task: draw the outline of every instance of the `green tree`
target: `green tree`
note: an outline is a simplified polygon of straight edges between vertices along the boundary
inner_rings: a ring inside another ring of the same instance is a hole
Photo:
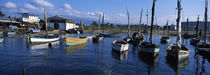
[[[0,16],[1,18],[6,15],[1,11],[0,12]]]

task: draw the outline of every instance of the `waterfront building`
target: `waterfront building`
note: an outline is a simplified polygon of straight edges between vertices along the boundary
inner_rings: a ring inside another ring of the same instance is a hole
[[[48,19],[48,23],[49,27],[52,27],[54,29],[63,30],[67,30],[72,29],[79,28],[79,26],[75,24],[75,21],[68,19],[65,18],[57,15],[53,16],[49,18]]]
[[[195,31],[197,23],[196,21],[190,21],[192,22],[188,22],[188,30],[191,31]],[[205,22],[202,21],[200,22],[199,23],[198,29],[200,30],[204,30],[205,26],[204,28],[205,24]],[[187,29],[187,22],[182,22],[182,30],[186,31]],[[210,26],[207,26],[207,30],[210,30]],[[210,22],[208,22],[208,25],[210,25]]]
[[[26,22],[38,24],[40,20],[38,16],[33,14],[23,13],[22,14],[21,21]]]

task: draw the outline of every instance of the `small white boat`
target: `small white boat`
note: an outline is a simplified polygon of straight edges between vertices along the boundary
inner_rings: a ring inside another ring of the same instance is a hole
[[[174,57],[176,59],[180,60],[189,56],[190,50],[184,46],[182,45],[180,50],[176,44],[171,44],[167,49],[167,54],[170,56]]]
[[[116,40],[114,41],[113,41],[112,45],[112,49],[121,53],[122,53],[128,50],[129,46],[130,45],[126,42],[121,40]]]
[[[53,42],[59,40],[60,36],[59,35],[51,34],[47,34],[49,35],[41,34],[43,35],[34,36],[30,37],[30,40],[32,44],[40,44]]]
[[[146,55],[154,57],[153,56],[155,57],[158,56],[160,48],[160,47],[154,44],[150,44],[149,42],[142,42],[139,47],[140,47],[139,51]]]
[[[161,43],[169,43],[170,41],[170,40],[169,36],[162,36],[161,41]]]

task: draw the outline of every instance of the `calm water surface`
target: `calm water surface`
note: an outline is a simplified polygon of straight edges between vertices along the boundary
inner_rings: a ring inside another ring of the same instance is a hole
[[[172,43],[175,43],[177,37],[171,37],[171,43],[168,44],[160,44],[160,39],[162,35],[153,35],[153,42],[160,45],[160,52],[157,58],[153,60],[147,59],[147,57],[141,56],[141,53],[139,53],[138,48],[130,44],[129,51],[122,54],[118,54],[112,51],[112,41],[117,39],[121,39],[124,37],[118,38],[104,38],[104,40],[98,43],[93,43],[90,38],[87,43],[75,46],[65,46],[64,39],[60,39],[59,42],[53,43],[53,48],[48,48],[47,44],[37,45],[30,46],[26,44],[26,40],[25,37],[5,38],[4,43],[0,45],[0,75],[15,75],[19,74],[34,75],[47,75],[45,74],[54,75],[61,75],[65,74],[67,75],[71,74],[73,75],[77,74],[88,75],[142,75],[166,75],[170,74],[174,75],[177,74],[181,75],[190,74],[194,75],[198,74],[209,75],[210,73],[210,60],[205,57],[195,54],[195,47],[190,45],[189,39],[182,40],[182,43],[188,47],[191,51],[190,52],[189,58],[181,62],[169,61],[167,55],[166,48]],[[145,40],[149,39],[149,35],[145,35]],[[128,36],[123,34],[122,34],[122,36]],[[23,74],[23,69],[25,70]]]

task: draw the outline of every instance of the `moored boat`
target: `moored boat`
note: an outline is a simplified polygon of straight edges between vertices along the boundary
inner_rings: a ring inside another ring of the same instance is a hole
[[[144,35],[141,33],[136,32],[135,34],[134,32],[132,39],[133,37],[132,43],[136,45],[139,44],[140,44],[140,42],[144,40]]]
[[[160,47],[154,44],[152,44],[148,42],[142,42],[140,45],[139,51],[143,54],[146,55],[154,57],[158,56],[159,54]]]
[[[40,44],[47,43],[54,42],[59,40],[60,36],[55,34],[51,34],[45,35],[47,34],[43,34],[39,35],[30,37],[30,40],[32,44]]]
[[[190,50],[184,46],[182,45],[180,49],[176,44],[172,44],[167,48],[167,52],[168,56],[174,57],[174,58],[179,60],[179,61],[184,58],[189,56],[189,54]]]
[[[116,40],[114,41],[113,41],[112,45],[112,49],[115,51],[122,53],[128,50],[129,46],[130,45],[126,42],[121,40]]]
[[[155,4],[156,0],[153,0],[152,11],[152,15],[151,24],[150,28],[151,26],[150,31],[150,35],[149,42],[142,42],[139,47],[140,47],[140,52],[142,52],[142,54],[147,55],[153,57],[157,57],[159,53],[160,47],[159,46],[152,43],[152,38],[153,26],[154,18]]]
[[[170,41],[170,40],[169,36],[162,36],[161,41],[161,43],[169,43]]]
[[[200,42],[200,39],[198,38],[192,38],[190,41],[191,46],[192,45],[195,45]]]
[[[190,51],[186,46],[182,45],[181,44],[181,20],[180,22],[181,16],[181,0],[177,0],[178,10],[177,25],[177,29],[178,27],[177,32],[177,39],[176,44],[170,44],[172,45],[168,46],[167,51],[168,56],[170,56],[176,59],[177,60],[182,60],[180,59],[185,58],[189,56]]]
[[[102,40],[103,38],[104,37],[98,34],[96,34],[93,38],[92,36],[93,42],[98,42]]]
[[[207,43],[207,31],[208,21],[207,23],[208,19],[208,0],[206,0],[205,9],[205,27],[204,40],[203,41],[198,43],[196,48],[197,48],[199,53],[202,54],[209,55],[210,53],[210,44]]]
[[[84,43],[86,43],[88,39],[87,37],[80,37],[74,38],[66,37],[65,42],[66,40],[66,45],[76,45]]]

